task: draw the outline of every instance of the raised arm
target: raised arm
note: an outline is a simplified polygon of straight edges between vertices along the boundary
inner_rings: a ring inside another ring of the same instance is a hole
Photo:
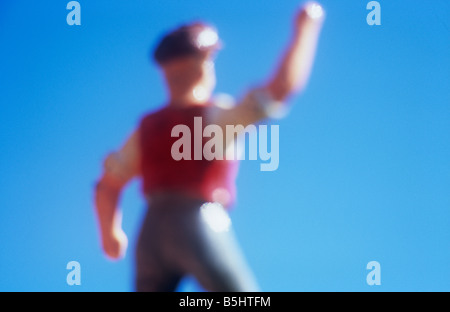
[[[317,3],[313,2],[309,2],[299,11],[295,19],[294,29],[292,38],[278,68],[266,87],[273,99],[277,101],[284,101],[291,95],[304,89],[308,81],[314,60],[318,39],[324,19],[324,12],[321,6]]]
[[[134,132],[120,151],[109,154],[105,160],[103,173],[97,184],[95,191],[95,205],[102,245],[105,255],[112,259],[117,259],[123,256],[127,247],[127,238],[122,229],[121,222],[121,212],[118,208],[118,204],[121,192],[123,188],[129,180],[138,175],[140,165],[139,154],[138,133]]]
[[[233,108],[225,111],[217,115],[216,123],[223,127],[227,125],[241,125],[246,126],[257,122],[268,117],[280,117],[286,109],[285,101],[293,94],[298,93],[304,89],[308,81],[314,60],[317,45],[324,18],[324,12],[321,6],[315,2],[307,2],[299,11],[296,16],[292,36],[277,68],[266,84],[252,90]]]

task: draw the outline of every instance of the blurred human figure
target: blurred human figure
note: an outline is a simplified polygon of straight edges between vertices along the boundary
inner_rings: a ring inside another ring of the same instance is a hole
[[[161,41],[154,52],[154,58],[161,69],[167,85],[169,99],[164,107],[143,117],[139,125],[120,150],[107,155],[104,164],[104,171],[96,187],[95,202],[103,249],[108,258],[117,259],[123,256],[127,247],[127,238],[121,227],[121,212],[117,207],[121,191],[132,178],[142,179],[142,192],[148,202],[148,209],[139,236],[136,253],[136,291],[174,291],[182,276],[193,275],[207,291],[258,291],[258,286],[236,242],[227,211],[235,201],[235,181],[237,173],[237,161],[224,159],[198,160],[193,151],[181,151],[187,158],[175,161],[172,151],[181,134],[175,126],[182,125],[194,133],[194,117],[201,117],[203,122],[201,132],[209,125],[217,125],[223,129],[228,125],[250,125],[272,117],[285,110],[288,98],[302,90],[308,81],[324,16],[323,8],[315,2],[309,2],[297,11],[292,36],[277,68],[267,82],[248,91],[236,105],[229,107],[222,101],[213,101],[212,94],[215,86],[214,55],[220,47],[220,41],[214,28],[204,23],[198,22],[183,26],[167,34]],[[194,146],[200,143],[202,148],[207,141],[203,138],[186,138]],[[223,154],[231,142],[225,140],[223,146]]]

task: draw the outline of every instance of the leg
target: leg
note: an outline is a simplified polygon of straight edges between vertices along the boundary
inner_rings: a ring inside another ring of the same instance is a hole
[[[194,275],[202,286],[207,290],[211,291],[228,292],[246,292],[259,291],[257,284],[250,270],[238,245],[231,227],[227,229],[219,229],[206,218],[199,212],[189,221],[193,226],[189,230],[184,232],[190,234],[184,236],[183,253],[184,255],[181,262],[184,271]],[[218,213],[213,215],[213,222],[220,222],[220,218],[228,218],[227,213],[223,210]]]
[[[182,277],[181,273],[168,266],[162,259],[158,239],[164,239],[155,233],[155,229],[150,222],[151,217],[147,214],[142,227],[137,246],[136,253],[136,272],[135,283],[136,291],[141,292],[170,292],[175,291],[178,284]]]

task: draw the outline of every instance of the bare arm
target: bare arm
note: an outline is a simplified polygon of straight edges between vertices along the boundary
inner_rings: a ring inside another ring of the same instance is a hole
[[[281,111],[286,109],[284,101],[290,96],[303,90],[308,81],[314,60],[317,44],[324,19],[324,12],[321,6],[314,2],[308,2],[298,11],[295,21],[293,34],[277,68],[266,84],[259,88],[251,91],[244,97],[236,107],[224,111],[219,114],[216,123],[223,128],[227,125],[234,125],[239,124],[245,126],[255,123],[268,117],[274,117],[277,110]]]
[[[127,239],[121,228],[121,213],[117,208],[122,186],[120,186],[115,182],[113,177],[106,173],[101,178],[97,185],[95,195],[95,204],[101,239],[103,249],[106,255],[112,259],[120,258],[124,254],[127,244]]]
[[[322,8],[318,3],[310,2],[301,9],[296,17],[293,36],[285,54],[278,68],[266,87],[269,92],[275,101],[283,101],[289,96],[295,92],[302,91],[305,87],[309,78],[315,55],[317,44],[324,18],[324,13]]]
[[[127,238],[121,227],[121,211],[117,208],[121,192],[124,186],[134,177],[139,174],[140,165],[137,132],[135,132],[128,140],[119,152],[109,154],[104,163],[104,171],[98,183],[95,192],[95,208],[98,221],[103,249],[106,255],[112,259],[117,259],[123,256],[127,247]]]

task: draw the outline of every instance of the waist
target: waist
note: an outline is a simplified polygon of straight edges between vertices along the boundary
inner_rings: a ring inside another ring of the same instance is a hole
[[[220,204],[225,210],[231,210],[233,205],[234,205],[234,201],[226,200],[216,200],[203,196],[196,194],[182,192],[171,190],[162,190],[146,194],[145,196],[148,208],[154,211],[167,211],[165,212],[174,211],[196,211],[200,208],[205,204],[210,203]]]
[[[156,209],[160,209],[160,207],[170,207],[170,209],[185,209],[191,207],[199,207],[206,202],[208,202],[208,200],[200,196],[197,196],[186,193],[176,191],[168,190],[162,190],[158,191],[155,191],[145,195],[148,206],[153,207]]]

